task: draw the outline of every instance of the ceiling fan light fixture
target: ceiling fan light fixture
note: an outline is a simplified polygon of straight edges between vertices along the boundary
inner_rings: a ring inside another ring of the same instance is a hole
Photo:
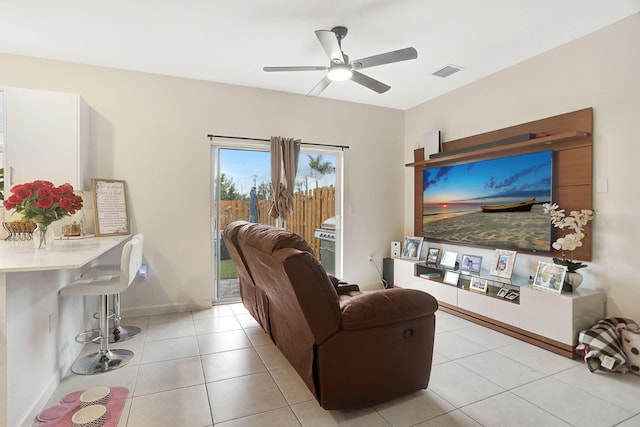
[[[264,72],[281,71],[327,71],[322,80],[306,95],[311,96],[318,96],[334,81],[344,81],[349,80],[375,92],[381,94],[389,90],[390,86],[359,72],[363,69],[417,58],[418,54],[415,48],[411,47],[374,55],[351,62],[348,56],[342,50],[341,42],[347,34],[347,27],[334,27],[331,31],[325,30],[316,30],[315,34],[322,47],[329,59],[329,66],[297,66],[263,67]]]
[[[328,72],[327,77],[332,81],[343,81],[351,79],[352,75],[351,68],[345,64],[336,64],[331,66]]]

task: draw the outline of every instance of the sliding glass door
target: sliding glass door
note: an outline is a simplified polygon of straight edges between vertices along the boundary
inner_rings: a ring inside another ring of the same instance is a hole
[[[229,302],[238,300],[240,296],[236,269],[222,239],[222,232],[229,223],[239,220],[275,225],[275,220],[268,215],[272,194],[269,145],[265,143],[242,144],[226,141],[215,141],[212,145],[211,159],[212,163],[211,219],[212,229],[211,247],[212,281],[212,301],[217,302]],[[342,174],[342,152],[338,150],[319,149],[302,145],[294,194],[294,212],[285,224],[285,228],[302,236],[310,245],[318,257],[324,256],[323,264],[331,262],[336,274],[341,270],[341,263],[339,246],[340,238],[340,178]],[[320,248],[321,240],[315,237],[315,230],[329,218],[336,218],[336,252],[330,253]]]

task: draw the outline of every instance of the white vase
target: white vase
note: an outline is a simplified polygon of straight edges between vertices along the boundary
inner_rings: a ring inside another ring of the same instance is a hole
[[[42,224],[38,224],[32,235],[33,239],[34,247],[37,249],[49,249],[53,247],[55,237],[53,227],[49,226],[43,226]]]
[[[577,272],[567,272],[565,276],[565,283],[566,283],[571,286],[573,291],[575,291],[581,284],[583,280],[583,276],[579,273]]]

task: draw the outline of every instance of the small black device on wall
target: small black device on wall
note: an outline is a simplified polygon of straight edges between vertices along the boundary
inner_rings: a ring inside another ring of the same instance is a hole
[[[394,258],[383,258],[383,279],[387,284],[387,288],[394,288]]]

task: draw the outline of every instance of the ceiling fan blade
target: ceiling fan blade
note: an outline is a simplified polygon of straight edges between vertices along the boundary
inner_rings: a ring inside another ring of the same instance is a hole
[[[309,96],[317,96],[328,87],[331,82],[331,80],[326,76],[306,95]]]
[[[352,61],[352,66],[356,69],[362,69],[375,66],[391,63],[414,59],[418,58],[416,48],[410,47],[407,48],[380,54]]]
[[[378,93],[383,93],[389,90],[391,87],[377,80],[358,72],[353,69],[351,80],[352,80]]]
[[[344,64],[344,58],[337,38],[335,33],[331,31],[325,30],[316,30],[315,33],[320,43],[332,62],[336,60]]]
[[[291,71],[325,71],[329,68],[326,66],[274,66],[270,67],[263,67],[263,71],[268,72]]]

